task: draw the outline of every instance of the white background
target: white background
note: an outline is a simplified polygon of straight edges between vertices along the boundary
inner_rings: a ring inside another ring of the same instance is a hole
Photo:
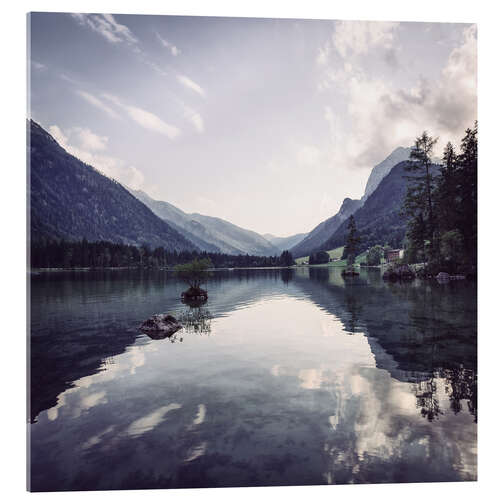
[[[500,144],[499,73],[500,28],[497,5],[494,1],[420,0],[412,2],[383,0],[371,1],[299,1],[255,0],[244,2],[213,0],[139,1],[31,1],[16,1],[13,6],[2,5],[0,34],[1,38],[1,155],[0,165],[1,193],[0,296],[3,355],[0,359],[1,381],[0,405],[1,471],[0,491],[4,498],[15,499],[33,495],[25,491],[26,463],[26,249],[26,168],[25,164],[26,74],[26,13],[30,11],[166,14],[309,18],[356,20],[478,22],[479,80],[479,230],[479,481],[475,483],[455,483],[259,488],[98,492],[35,494],[41,499],[154,498],[188,499],[279,498],[295,499],[318,498],[421,499],[425,497],[462,499],[497,497],[500,490],[499,451],[500,416],[499,355],[500,326],[497,312],[500,308],[498,274],[500,259],[499,217],[500,163],[496,146]]]

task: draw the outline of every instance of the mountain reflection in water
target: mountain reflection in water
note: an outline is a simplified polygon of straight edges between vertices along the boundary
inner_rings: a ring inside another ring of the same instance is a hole
[[[360,277],[344,280],[336,268],[303,268],[299,269],[216,271],[208,283],[209,301],[199,308],[190,308],[178,299],[184,287],[170,272],[135,272],[67,273],[33,276],[31,284],[31,489],[35,491],[89,489],[158,488],[475,480],[476,476],[477,369],[476,354],[476,286],[465,282],[385,284],[377,270],[362,270]],[[136,329],[144,319],[159,311],[173,313],[185,326],[171,337],[154,341]]]

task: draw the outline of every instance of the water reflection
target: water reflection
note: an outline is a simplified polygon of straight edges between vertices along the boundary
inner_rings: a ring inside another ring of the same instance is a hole
[[[438,284],[426,282],[402,283],[383,283],[378,270],[369,270],[345,283],[339,281],[337,273],[327,268],[312,269],[307,279],[297,279],[298,283],[308,291],[312,300],[341,319],[347,333],[363,332],[368,337],[378,367],[388,369],[393,377],[405,381],[413,381],[417,405],[424,417],[431,421],[438,417],[441,412],[436,396],[436,378],[447,380],[444,389],[449,396],[450,405],[457,414],[462,408],[464,399],[467,407],[477,420],[477,363],[476,290],[473,284],[455,283],[444,293]],[[312,288],[311,281],[324,286],[325,293],[320,293]]]
[[[439,288],[426,283],[386,284],[370,269],[346,283],[335,268],[292,269],[215,272],[208,282],[209,301],[201,307],[188,307],[178,300],[184,285],[168,273],[142,273],[67,275],[33,277],[32,286],[31,416],[32,489],[39,491],[83,489],[152,488],[419,481],[471,480],[476,478],[477,371],[475,290],[469,283],[455,283]],[[183,323],[173,342],[153,340],[137,331],[137,325],[153,313],[168,310]],[[113,474],[102,475],[104,464],[113,464]]]
[[[440,408],[439,404],[439,400],[437,396],[437,382],[433,375],[429,380],[421,381],[414,384],[414,390],[417,401],[416,406],[420,409],[421,415],[431,422],[441,414],[443,413]]]
[[[201,335],[209,335],[211,332],[211,324],[212,316],[210,312],[207,308],[200,305],[196,306],[192,305],[180,314],[179,319],[183,326],[183,332],[190,334]]]
[[[153,340],[160,340],[167,339],[172,343],[179,342],[183,342],[184,338],[184,334],[209,335],[211,331],[211,321],[212,317],[210,312],[200,303],[195,303],[191,301],[186,307],[186,309],[180,312],[177,319],[181,325],[178,330],[172,331],[146,331],[145,334]]]

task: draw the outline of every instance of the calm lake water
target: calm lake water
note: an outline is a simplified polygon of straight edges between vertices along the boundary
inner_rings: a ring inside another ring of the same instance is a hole
[[[288,485],[476,480],[477,472],[476,286],[468,282],[392,284],[383,283],[379,270],[362,271],[360,277],[343,280],[339,269],[313,269],[216,271],[207,285],[209,300],[201,309],[182,305],[179,296],[186,287],[169,272],[112,271],[97,273],[51,273],[31,278],[31,406],[30,410],[31,490],[67,490]],[[170,338],[153,340],[136,329],[147,317],[160,312],[172,312],[187,325]]]

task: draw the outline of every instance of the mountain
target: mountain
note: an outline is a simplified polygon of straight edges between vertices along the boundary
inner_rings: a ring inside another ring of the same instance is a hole
[[[407,177],[409,173],[405,171],[405,166],[410,162],[404,161],[398,164],[383,178],[378,186],[368,197],[362,206],[353,214],[357,229],[361,238],[360,252],[374,245],[387,243],[394,248],[400,247],[404,238],[406,230],[406,219],[401,215],[401,211],[407,188]],[[347,233],[348,221],[344,221],[335,232],[319,249],[325,250],[339,247],[345,244]],[[436,174],[438,166],[434,164],[432,168]]]
[[[223,252],[227,252],[224,247],[236,249],[236,254],[245,254],[263,256],[279,255],[279,250],[262,236],[256,232],[242,228],[220,218],[193,213],[190,216],[205,227],[211,235],[215,236],[218,245]]]
[[[203,236],[205,236],[206,230],[200,223],[192,219],[184,212],[168,202],[155,200],[146,193],[140,190],[134,190],[128,188],[131,193],[148,207],[156,215],[165,221],[179,232],[186,238],[202,250],[209,252],[221,252],[220,248],[215,244],[203,239]]]
[[[195,213],[187,214],[170,203],[153,199],[143,191],[135,190],[129,190],[158,216],[176,228],[188,239],[201,248],[211,251],[217,251],[230,254],[244,254],[264,256],[277,255],[282,251],[258,233],[242,228],[219,218],[207,216]]]
[[[317,226],[300,242],[291,248],[292,253],[296,258],[309,255],[313,251],[322,248],[324,243],[331,237],[344,221],[364,204],[367,199],[375,190],[380,183],[396,164],[409,159],[411,148],[398,147],[386,158],[380,163],[373,167],[369,177],[365,188],[365,192],[361,200],[353,200],[349,198],[345,198],[341,207],[337,214],[322,222]]]
[[[317,226],[300,242],[291,248],[291,252],[295,258],[302,257],[308,255],[314,250],[320,247],[326,242],[342,223],[362,205],[361,200],[353,200],[349,198],[345,198],[339,211],[337,214],[322,222]]]
[[[263,235],[270,243],[276,247],[281,251],[288,250],[295,245],[304,239],[307,235],[307,233],[299,233],[291,236],[285,237],[279,237],[269,233]]]
[[[374,167],[371,172],[366,185],[364,194],[362,198],[363,203],[375,190],[385,176],[390,172],[393,167],[399,163],[410,159],[411,148],[398,147],[385,159]]]
[[[147,244],[153,248],[162,246],[168,250],[196,250],[197,246],[187,239],[138,200],[119,183],[103,175],[95,169],[66,152],[41,126],[32,120],[28,123],[30,170],[30,210],[31,240],[37,240],[42,238],[76,240],[86,239],[92,241],[104,240],[136,245]]]

